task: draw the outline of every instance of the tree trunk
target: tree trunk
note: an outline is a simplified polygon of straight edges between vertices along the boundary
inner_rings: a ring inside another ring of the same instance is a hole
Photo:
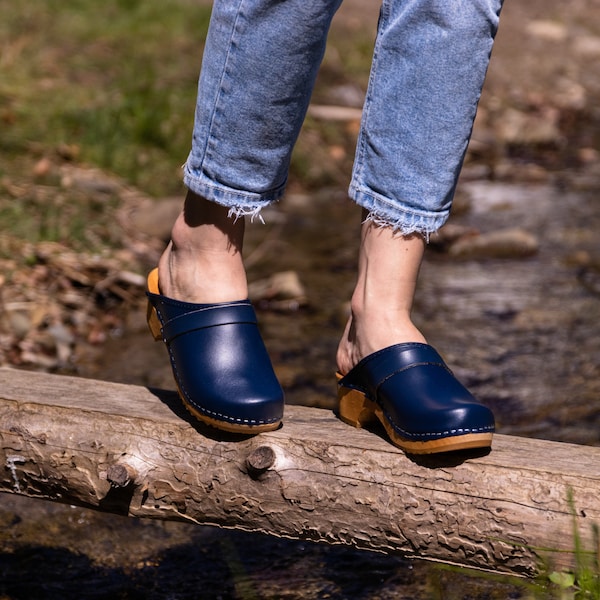
[[[288,405],[282,429],[252,437],[223,434],[195,422],[181,407],[175,392],[0,368],[0,457],[4,465],[0,482],[0,490],[132,516],[182,520],[374,550],[514,574],[533,575],[540,558],[550,559],[555,569],[571,566],[574,526],[578,527],[588,550],[592,548],[592,524],[600,522],[600,448],[496,435],[491,453],[409,457],[388,443],[377,431],[355,430],[341,422],[328,410]],[[572,489],[575,510],[567,500]]]

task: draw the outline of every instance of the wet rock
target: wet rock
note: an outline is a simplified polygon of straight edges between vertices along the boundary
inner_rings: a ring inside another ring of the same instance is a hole
[[[584,86],[579,83],[568,78],[561,78],[556,81],[556,90],[552,97],[552,103],[561,109],[575,111],[581,111],[585,109],[588,103],[587,92]]]
[[[600,37],[589,35],[576,38],[573,43],[573,49],[576,54],[583,58],[600,58]]]
[[[452,256],[467,259],[496,258],[507,258],[511,259],[528,257],[537,253],[539,244],[536,236],[520,228],[515,228],[468,236],[463,236],[451,245],[448,252]]]
[[[526,33],[535,38],[546,41],[555,42],[555,43],[564,41],[568,38],[569,34],[568,28],[564,24],[549,20],[534,20],[529,23],[526,28]]]
[[[512,181],[534,183],[544,183],[552,180],[552,174],[542,166],[532,163],[524,163],[520,164],[507,160],[499,161],[494,167],[494,175],[496,180],[501,181]]]
[[[538,145],[553,145],[560,146],[563,142],[563,137],[559,127],[560,113],[558,109],[547,106],[532,112],[527,112],[513,108],[507,109],[496,125],[496,134],[500,142],[511,145]]]
[[[267,308],[279,310],[295,310],[307,304],[307,299],[305,289],[296,271],[285,271],[274,274],[266,279],[258,280],[249,284],[249,297],[262,308]]]
[[[165,241],[169,240],[171,235],[171,229],[183,206],[183,200],[180,196],[157,199],[158,200],[145,199],[132,209],[129,214],[130,223],[135,230],[142,234]]]
[[[465,225],[454,223],[449,223],[445,225],[438,231],[430,236],[429,242],[431,247],[437,250],[444,251],[463,238],[471,238],[474,236],[478,235],[478,231],[471,227]]]
[[[72,349],[75,339],[71,331],[62,323],[57,323],[50,326],[47,331],[53,342],[53,349],[56,354],[59,364],[67,364],[71,356]]]
[[[593,165],[596,163],[600,162],[600,152],[596,148],[590,147],[583,147],[578,150],[577,155],[580,162],[586,165]]]

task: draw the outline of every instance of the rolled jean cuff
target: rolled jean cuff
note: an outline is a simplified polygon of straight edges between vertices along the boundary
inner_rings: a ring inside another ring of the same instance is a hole
[[[207,200],[229,208],[229,215],[237,218],[247,216],[253,218],[258,216],[260,219],[260,211],[264,208],[277,201],[283,196],[285,189],[285,184],[273,190],[261,193],[235,189],[213,180],[205,174],[194,171],[187,162],[184,166],[183,182],[189,190]]]
[[[447,222],[450,212],[450,208],[437,212],[423,211],[407,205],[400,204],[370,190],[367,190],[351,185],[349,191],[350,198],[369,213],[366,219],[382,227],[391,227],[393,231],[403,235],[420,234],[427,240]]]

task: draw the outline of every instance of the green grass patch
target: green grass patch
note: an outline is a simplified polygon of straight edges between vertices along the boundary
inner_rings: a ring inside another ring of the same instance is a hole
[[[47,152],[64,145],[80,148],[79,160],[99,166],[118,175],[155,196],[180,190],[179,168],[187,156],[191,138],[198,75],[210,14],[210,5],[186,0],[152,3],[135,0],[77,0],[67,3],[56,0],[34,3],[0,0],[1,19],[0,26],[2,77],[0,81],[0,117],[3,133],[0,137],[0,152],[7,156],[28,152],[33,145]],[[366,84],[371,57],[372,31],[354,35],[351,40],[336,30],[331,36],[316,94],[319,98],[330,84],[354,80],[363,88]],[[342,133],[343,143],[354,143]]]
[[[178,169],[187,156],[190,140],[198,74],[211,8],[184,0],[161,3],[151,3],[134,0],[79,0],[67,3],[51,0],[41,3],[18,3],[0,0],[0,37],[3,41],[1,59],[3,76],[0,82],[0,117],[4,131],[0,139],[0,151],[9,157],[28,152],[32,145],[48,154],[63,145],[79,147],[81,161],[99,166],[154,194],[168,193],[179,187]]]
[[[577,511],[572,489],[569,489],[567,501],[573,518],[573,550],[574,566],[573,571],[553,570],[551,558],[547,559],[542,566],[541,575],[541,581],[549,581],[548,586],[552,593],[549,597],[561,600],[600,600],[600,531],[597,523],[591,524],[592,536],[592,548],[586,547],[583,541],[578,525]]]
[[[59,164],[67,160],[102,169],[153,197],[182,194],[181,166],[187,158],[191,139],[199,71],[212,3],[181,0],[166,2],[145,2],[141,0],[86,0],[30,2],[0,1],[0,129],[0,229],[31,241],[60,241],[85,247],[91,238],[103,244],[110,236],[90,231],[105,219],[104,229],[110,229],[110,213],[86,197],[61,188],[60,181],[41,181],[33,167],[45,157]],[[306,189],[347,185],[354,150],[355,132],[344,123],[330,123],[308,120],[292,160],[290,180]],[[348,37],[341,28],[333,29],[315,93],[316,102],[326,102],[329,87],[351,83],[365,89],[370,65],[373,31],[355,31]],[[14,194],[13,187],[26,187],[54,185],[52,190],[32,189]]]

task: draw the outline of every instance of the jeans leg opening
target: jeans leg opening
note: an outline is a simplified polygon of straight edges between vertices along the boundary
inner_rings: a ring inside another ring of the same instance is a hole
[[[424,238],[427,243],[429,243],[430,235],[436,231],[424,227],[420,227],[415,224],[410,225],[405,223],[402,219],[392,222],[387,217],[372,211],[370,211],[362,223],[372,222],[376,227],[383,228],[391,228],[394,235],[406,237],[413,235],[419,235]]]
[[[361,189],[352,185],[349,191],[349,196],[355,203],[363,208],[367,214],[363,222],[371,222],[378,227],[391,228],[394,234],[405,236],[416,234],[421,235],[428,243],[431,235],[437,232],[446,222],[449,216],[449,208],[439,211],[420,210],[411,205],[405,202],[391,200],[369,190]]]
[[[256,217],[259,220],[261,224],[265,224],[265,220],[261,214],[262,209],[264,208],[262,204],[257,206],[231,206],[228,213],[228,217],[233,219],[235,223],[239,218],[249,218],[250,222],[253,222]]]

